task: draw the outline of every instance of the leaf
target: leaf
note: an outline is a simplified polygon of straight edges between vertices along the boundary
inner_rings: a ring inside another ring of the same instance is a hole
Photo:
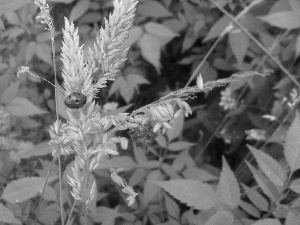
[[[205,83],[209,81],[213,81],[216,80],[216,79],[218,75],[215,69],[211,66],[209,62],[204,62],[204,63],[201,69],[200,70],[201,75],[202,73],[203,82]]]
[[[300,179],[298,179],[294,180],[290,185],[289,188],[295,192],[299,194],[300,194]]]
[[[6,104],[12,101],[16,96],[19,90],[20,82],[18,81],[14,83],[13,83],[5,89],[1,97],[1,103]]]
[[[108,97],[109,95],[109,97],[113,94],[118,92],[122,86],[126,85],[125,78],[124,80],[123,76],[120,76],[116,78],[114,82],[113,82],[109,91]],[[124,98],[123,95],[122,97]]]
[[[300,27],[300,13],[297,11],[281,11],[283,12],[279,12],[260,17],[259,18],[265,22],[269,23],[271,25],[279,28],[288,29],[296,29]]]
[[[127,38],[123,44],[123,48],[127,48],[134,44],[137,40],[138,41],[141,36],[142,36],[143,32],[142,28],[138,26],[133,26],[130,31],[129,34],[128,38]]]
[[[184,12],[184,15],[189,24],[193,25],[195,22],[197,12],[197,8],[195,7],[186,0],[180,0],[182,4]]]
[[[228,212],[224,211],[219,211],[213,215],[206,221],[205,225],[232,225],[234,222],[234,218],[232,214]]]
[[[299,33],[296,40],[296,56],[299,56],[300,54],[300,33]]]
[[[118,156],[102,161],[98,167],[96,168],[99,169],[116,168],[123,168],[126,170],[130,170],[136,167],[137,166],[136,164],[131,157],[127,156]]]
[[[282,11],[291,10],[291,8],[289,2],[290,1],[285,0],[279,0],[275,2],[272,6],[269,12],[270,13],[274,13]]]
[[[49,31],[46,31],[42,32],[36,35],[36,37],[35,37],[37,42],[42,42],[51,41],[51,35]],[[31,43],[33,43],[32,41]]]
[[[134,157],[134,158],[140,166],[145,164],[146,163],[148,159],[146,155],[145,151],[141,151],[139,148],[138,149],[134,143],[133,149]]]
[[[220,180],[217,187],[217,192],[220,198],[220,200],[223,204],[227,205],[232,209],[237,208],[240,202],[240,190],[239,185],[236,178],[234,174],[230,168],[225,158],[223,157],[223,162],[222,171],[220,176]]]
[[[11,70],[7,70],[5,73],[0,76],[0,95],[2,99],[2,94],[3,94],[5,89],[6,89],[9,84],[9,82],[12,76],[11,77],[12,70],[10,71]]]
[[[130,184],[128,185],[132,187],[138,184],[140,182],[146,177],[146,173],[145,169],[139,168],[138,168],[135,170],[134,171],[130,178],[128,183]]]
[[[37,128],[41,126],[42,126],[42,124],[28,117],[21,117],[20,119],[20,123],[21,127],[23,127],[25,129],[30,129]]]
[[[60,217],[60,210],[59,205],[54,203],[55,204],[51,204],[42,209],[38,218],[38,221],[44,224],[55,224],[58,220]]]
[[[112,110],[106,113],[103,113],[103,117],[108,116],[112,116],[110,115],[115,116],[116,116],[120,113],[124,113],[125,112],[131,107],[132,107],[133,104],[128,104],[128,105],[121,107],[118,108],[114,110]]]
[[[295,213],[291,211],[289,211],[286,217],[285,225],[299,225],[300,217],[299,215],[295,215]]]
[[[160,37],[160,39],[166,39],[166,42],[168,42],[179,34],[175,33],[167,27],[158,23],[151,22],[147,22],[149,23],[145,24],[145,29],[148,33],[158,37]]]
[[[20,21],[19,17],[16,12],[10,11],[12,12],[5,12],[4,15],[3,15],[8,24],[12,25],[16,25],[20,26],[21,25],[21,21]]]
[[[15,224],[19,224],[21,225],[22,223],[16,219],[12,212],[2,204],[0,202],[0,221],[4,223]]]
[[[249,37],[243,33],[240,29],[236,29],[229,32],[229,40],[230,46],[234,54],[239,66],[243,65],[242,64],[248,48],[249,46]]]
[[[160,146],[165,148],[167,145],[167,141],[164,135],[160,134],[155,138],[155,140]]]
[[[161,65],[160,62],[160,54],[161,44],[160,44],[158,39],[156,36],[146,33],[139,39],[138,44],[139,48],[140,46],[142,56],[155,67],[158,73],[159,73]]]
[[[249,145],[248,146],[248,147],[255,158],[260,168],[264,173],[270,180],[272,182],[276,185],[283,187],[284,184],[287,179],[287,175],[285,171],[279,163],[270,156],[263,152],[258,150],[253,147]]]
[[[191,147],[197,145],[194,143],[183,141],[176,141],[178,142],[173,142],[171,143],[167,146],[168,150],[175,151],[179,151],[184,150]]]
[[[259,171],[254,168],[251,164],[246,161],[246,163],[250,169],[257,183],[264,193],[265,194],[273,201],[275,201],[278,199],[279,195],[279,194],[276,189],[274,185],[269,181],[267,177],[266,177]]]
[[[195,166],[190,166],[187,168],[182,173],[184,177],[184,178],[189,179],[199,180],[203,182],[218,180],[219,178],[215,176],[214,176],[205,170],[200,168],[198,168]]]
[[[22,178],[11,182],[6,186],[2,194],[1,198],[11,203],[17,203],[25,201],[33,197],[39,193],[41,193],[44,186],[46,180],[45,178],[37,177],[25,177],[27,178]]]
[[[252,216],[256,218],[260,218],[260,212],[251,204],[250,204],[247,202],[241,200],[240,205],[241,208],[247,213]]]
[[[66,111],[66,107],[64,103],[64,100],[63,89],[59,84],[55,87],[57,88],[57,92],[58,96],[57,97],[58,111],[59,115],[65,119],[68,119],[68,116]]]
[[[21,8],[26,4],[30,2],[32,0],[21,0],[23,1],[17,0],[0,0],[0,6],[1,4],[0,10],[0,14],[8,12],[17,10]]]
[[[202,183],[201,181],[184,179],[180,180],[160,181],[154,182],[161,187],[175,198],[191,207],[195,207],[195,209],[202,210],[207,210],[217,205],[218,203],[216,194],[210,185]]]
[[[274,219],[262,219],[264,220],[260,220],[252,224],[253,225],[280,225],[282,224],[278,221],[280,220]]]
[[[51,49],[48,44],[44,43],[35,43],[35,54],[38,58],[47,63],[50,65],[52,65],[52,62]]]
[[[196,41],[197,41],[198,37],[194,32],[193,27],[189,27],[191,28],[188,28],[187,32],[186,32],[182,46],[182,52],[184,52],[193,46]]]
[[[20,151],[17,153],[20,158],[29,158],[33,156],[44,156],[52,153],[50,146],[49,146],[47,141],[43,142],[42,142],[37,145],[32,149],[25,149],[22,151]]]
[[[52,201],[50,202],[54,201],[57,202],[58,198],[57,200],[57,193],[55,189],[50,186],[47,186],[45,190],[44,195],[42,196],[44,200],[48,201]]]
[[[166,175],[170,177],[170,179],[180,179],[182,178],[172,166],[166,163],[163,163],[161,166],[161,168],[164,172]]]
[[[135,91],[138,90],[138,85],[143,84],[149,84],[149,81],[142,77],[141,75],[137,74],[128,74],[130,75],[123,76],[119,76],[114,83],[113,83],[109,92],[109,96],[111,95],[115,92],[119,90],[119,91],[121,95],[128,104],[132,99]]]
[[[7,107],[10,113],[15,116],[24,117],[28,116],[39,115],[47,113],[47,112],[41,109],[36,106],[31,102],[27,99],[20,97],[15,97],[8,105],[7,103]]]
[[[230,19],[226,16],[223,16],[215,23],[207,34],[203,41],[204,42],[205,42],[212,39],[219,37],[219,36],[223,31],[230,23]]]
[[[120,216],[120,214],[116,209],[112,209],[102,206],[98,207],[97,208],[97,212],[94,216],[93,214],[93,220],[95,220],[95,222],[102,223],[104,225],[116,224],[115,223],[115,219]]]
[[[168,214],[171,218],[174,218],[179,219],[180,213],[180,209],[176,202],[170,197],[167,195],[165,195],[165,204]]]
[[[254,189],[252,187],[252,189],[248,187],[247,186],[242,184],[243,187],[247,195],[250,200],[259,210],[264,211],[268,211],[269,207],[269,204],[267,200]]]
[[[8,37],[9,40],[16,38],[22,34],[23,34],[25,30],[23,28],[17,27],[11,27],[13,28],[9,28],[4,32],[2,34],[3,37]]]
[[[183,129],[184,119],[184,115],[182,114],[176,118],[173,119],[173,123],[172,128],[167,130],[166,134],[168,138],[169,143],[170,142],[178,137],[181,133]]]
[[[299,0],[289,0],[289,4],[290,4],[292,10],[294,11],[298,11],[299,13],[300,8],[300,4]]]
[[[187,27],[187,23],[186,20],[174,19],[168,19],[164,21],[163,22],[162,24],[170,29],[175,32],[178,33],[185,29]]]
[[[160,3],[156,1],[148,0],[144,2],[146,3],[140,4],[138,6],[138,13],[143,16],[146,16],[154,18],[158,18],[173,17],[173,15]]]
[[[83,15],[88,11],[90,5],[90,1],[88,0],[82,0],[78,1],[72,9],[71,13],[70,14],[69,21],[75,21]]]
[[[108,225],[117,224],[116,222],[115,224],[115,219],[119,217],[122,217],[124,220],[133,221],[135,220],[135,217],[128,213],[122,213],[118,212],[117,208],[113,209],[102,206],[98,207],[97,207],[95,211],[91,216],[94,221],[103,225]]]
[[[25,57],[26,63],[27,65],[30,62],[35,54],[35,42],[31,42],[27,44],[26,49]],[[46,32],[49,33],[49,31]]]
[[[160,182],[161,181],[163,177],[161,172],[159,171],[161,170],[154,170],[150,172],[147,177],[146,180],[144,187],[143,203],[143,207],[146,208],[150,202],[154,199],[159,190],[159,189],[155,184],[156,182]]]
[[[300,168],[300,140],[299,136],[300,130],[300,116],[298,112],[297,111],[296,116],[287,133],[285,141],[284,150],[284,154],[287,161],[290,167],[292,173],[296,170]]]
[[[59,3],[63,3],[68,4],[74,1],[75,0],[47,0],[47,2],[52,2]]]

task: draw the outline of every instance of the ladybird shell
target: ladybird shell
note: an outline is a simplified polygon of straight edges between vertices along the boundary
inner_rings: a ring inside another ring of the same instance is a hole
[[[64,102],[67,107],[73,109],[78,109],[82,107],[86,104],[87,99],[86,96],[81,93],[77,92],[73,92],[73,93],[67,96]]]

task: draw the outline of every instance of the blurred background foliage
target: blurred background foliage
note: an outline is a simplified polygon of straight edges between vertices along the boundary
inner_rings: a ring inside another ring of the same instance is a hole
[[[219,176],[224,156],[240,182],[251,185],[253,181],[250,171],[245,165],[244,160],[253,160],[245,144],[249,144],[268,153],[279,161],[283,161],[282,144],[287,129],[294,117],[294,113],[298,106],[299,85],[292,80],[278,66],[241,28],[246,30],[297,80],[299,76],[300,32],[300,2],[296,0],[217,0],[217,4],[235,17],[241,27],[237,26],[209,0],[140,0],[136,13],[135,24],[124,47],[131,46],[127,60],[117,77],[115,82],[100,91],[96,100],[102,108],[104,115],[134,110],[188,84],[195,85],[197,80],[190,75],[198,68],[205,82],[228,77],[234,73],[249,71],[265,72],[272,69],[272,74],[266,78],[253,77],[238,83],[232,83],[224,89],[216,89],[207,95],[200,95],[191,101],[193,115],[186,119],[179,117],[174,128],[165,135],[159,135],[146,152],[137,150],[133,143],[127,152],[111,160],[102,169],[112,166],[126,168],[129,184],[145,195],[143,200],[144,208],[135,206],[136,216],[157,224],[162,222],[155,207],[157,204],[148,205],[151,199],[158,192],[147,180],[163,180],[169,178],[190,178],[204,180]],[[35,74],[54,83],[51,50],[51,41],[49,32],[35,19],[38,9],[32,0],[0,0],[0,31],[1,35],[0,76],[0,145],[1,152],[0,167],[0,191],[9,183],[9,181],[27,176],[46,176],[51,160],[50,149],[47,145],[49,138],[48,129],[55,119],[54,87],[43,80],[27,74],[17,77],[17,69],[25,64]],[[93,45],[99,30],[112,10],[112,0],[48,0],[55,28],[56,63],[59,83],[62,83],[60,54],[62,37],[63,16],[74,21],[78,29],[84,51]],[[109,182],[107,173],[100,169],[94,176],[103,179],[97,183],[100,187],[96,204],[113,208],[119,205],[122,210],[117,215],[107,208],[103,209],[107,214],[112,215],[111,222],[118,216],[132,225],[132,215],[121,201],[118,188],[110,189],[113,184]],[[46,201],[52,202],[43,205],[40,222],[47,224],[50,220],[54,223],[58,220],[56,195],[58,188],[55,182]],[[22,217],[23,222],[30,221],[32,212],[37,202],[32,195],[28,197],[22,206],[8,206],[17,217]],[[59,85],[59,114],[63,120],[66,116],[61,89]],[[65,177],[71,167],[70,159],[66,158],[63,166]],[[106,221],[94,211],[93,219],[104,224],[113,224]],[[171,212],[176,217],[187,211],[186,206],[179,205],[178,212]],[[70,203],[67,184],[65,180],[66,204]],[[177,203],[168,196],[165,201],[171,205]],[[55,165],[50,174],[57,175],[57,169]],[[141,138],[148,132],[141,130]],[[49,209],[51,216],[46,213]],[[193,166],[187,167],[190,162]]]

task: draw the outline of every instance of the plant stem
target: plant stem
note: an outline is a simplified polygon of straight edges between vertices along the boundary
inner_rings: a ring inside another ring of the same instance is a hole
[[[300,89],[300,84],[294,77],[281,63],[281,62],[276,59],[260,42],[245,28],[230,14],[222,7],[217,3],[213,0],[208,0],[212,3],[222,12],[237,26],[241,29],[241,31],[247,35],[265,54],[284,72],[287,77],[289,77],[292,82]]]
[[[45,190],[47,185],[48,179],[50,175],[50,173],[54,164],[56,160],[54,157],[53,159],[49,169],[47,173],[46,180],[44,184],[40,199],[39,201],[37,210],[35,216],[34,225],[36,225],[37,220],[41,204]]]
[[[212,52],[219,43],[224,36],[231,30],[230,25],[229,27],[227,26],[219,36],[212,46],[206,54],[202,60],[194,71],[192,75],[186,84],[185,87],[187,87],[193,80],[194,79],[199,75],[200,71],[204,64],[207,60],[209,56],[210,56]],[[237,20],[244,15],[255,5],[262,1],[263,0],[257,0],[255,1],[254,1],[247,7],[240,12],[235,18],[235,20]]]
[[[60,191],[59,192],[60,204],[61,220],[61,225],[64,225],[63,208],[62,195],[62,179],[61,174],[62,176],[61,169],[61,157],[58,157],[59,171],[59,187]]]
[[[68,225],[70,221],[71,217],[75,207],[76,201],[76,200],[75,198],[71,209],[71,210],[69,214],[69,217],[68,217],[66,225]]]

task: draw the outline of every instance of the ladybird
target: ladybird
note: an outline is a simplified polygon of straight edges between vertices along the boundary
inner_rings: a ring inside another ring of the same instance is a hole
[[[73,93],[67,96],[64,102],[67,107],[73,109],[78,109],[82,107],[86,104],[87,99],[86,96],[81,93],[77,92],[73,92]]]

